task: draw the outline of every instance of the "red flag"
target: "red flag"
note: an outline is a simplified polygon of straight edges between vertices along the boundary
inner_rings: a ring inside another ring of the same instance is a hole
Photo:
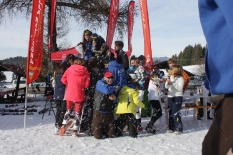
[[[115,30],[117,22],[119,9],[119,0],[112,0],[111,3],[110,7],[110,11],[108,25],[107,33],[106,42],[107,46],[111,49],[112,41],[113,41],[113,37]]]
[[[26,73],[27,83],[28,84],[36,80],[38,77],[40,73],[42,64],[43,44],[43,34],[44,18],[45,0],[33,0],[32,12],[31,19],[30,35],[29,40],[29,45],[27,61],[27,69]]]
[[[52,46],[52,38],[53,34],[54,22],[56,7],[56,0],[51,0],[51,11],[50,26],[50,31],[49,44],[49,48],[53,47]]]
[[[152,67],[152,52],[151,45],[150,34],[150,30],[148,14],[147,0],[139,0],[141,15],[142,21],[142,25],[144,37],[144,55],[146,58],[146,65],[149,69],[151,65]]]
[[[135,3],[134,1],[130,1],[128,8],[128,52],[126,52],[127,56],[130,57],[132,52],[132,45],[131,40],[132,42],[132,37],[134,22],[134,17]]]

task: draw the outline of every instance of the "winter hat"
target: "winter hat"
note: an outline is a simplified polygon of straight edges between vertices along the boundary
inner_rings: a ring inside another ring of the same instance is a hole
[[[104,75],[104,77],[114,77],[114,74],[110,72],[106,72]]]

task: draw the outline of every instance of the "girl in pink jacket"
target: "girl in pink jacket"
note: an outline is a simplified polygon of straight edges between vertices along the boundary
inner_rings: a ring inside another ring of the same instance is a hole
[[[89,87],[90,81],[90,75],[86,67],[83,67],[84,63],[82,59],[78,59],[74,61],[74,64],[69,67],[65,72],[61,79],[62,83],[66,85],[66,91],[65,95],[67,110],[63,120],[63,125],[60,132],[60,136],[64,135],[66,129],[66,125],[69,119],[70,114],[73,109],[75,112],[75,118],[74,116],[75,123],[73,128],[74,132],[72,136],[76,137],[80,119],[83,104],[86,98],[85,97],[85,89]]]

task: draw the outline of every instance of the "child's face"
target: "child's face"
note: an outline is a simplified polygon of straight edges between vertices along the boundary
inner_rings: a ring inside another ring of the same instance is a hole
[[[115,45],[114,47],[115,51],[122,49],[121,47]]]
[[[111,85],[113,83],[114,79],[113,75],[112,77],[104,77],[104,79],[108,85]]]
[[[175,63],[173,62],[169,62],[169,68],[173,69],[172,68],[174,67]]]
[[[131,60],[130,65],[132,66],[136,66],[137,65],[136,60]]]

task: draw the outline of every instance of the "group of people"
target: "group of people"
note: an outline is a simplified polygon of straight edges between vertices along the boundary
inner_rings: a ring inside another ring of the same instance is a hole
[[[137,137],[138,131],[142,130],[140,113],[141,109],[146,109],[143,99],[145,97],[144,90],[148,90],[148,100],[152,107],[152,116],[145,129],[148,133],[155,133],[154,124],[162,115],[162,109],[160,103],[160,97],[167,89],[169,112],[169,128],[167,132],[171,133],[180,134],[183,132],[182,122],[179,111],[180,111],[183,99],[182,97],[184,90],[185,80],[181,66],[175,65],[175,61],[171,59],[167,60],[170,67],[168,72],[169,76],[165,78],[163,71],[160,71],[157,65],[150,66],[152,68],[145,67],[146,61],[145,57],[141,55],[137,57],[133,55],[129,58],[123,50],[124,44],[122,41],[115,41],[114,53],[110,51],[102,37],[92,33],[90,30],[85,30],[83,36],[83,42],[78,44],[76,48],[79,48],[80,53],[77,57],[71,54],[66,57],[66,59],[56,66],[55,72],[53,78],[54,96],[57,109],[55,127],[55,134],[64,135],[66,131],[70,117],[74,120],[72,136],[76,137],[81,129],[88,135],[93,135],[97,140],[106,137],[113,138],[124,134],[123,130],[127,125],[130,137]],[[85,105],[85,124],[81,123],[83,114],[82,109]]]

